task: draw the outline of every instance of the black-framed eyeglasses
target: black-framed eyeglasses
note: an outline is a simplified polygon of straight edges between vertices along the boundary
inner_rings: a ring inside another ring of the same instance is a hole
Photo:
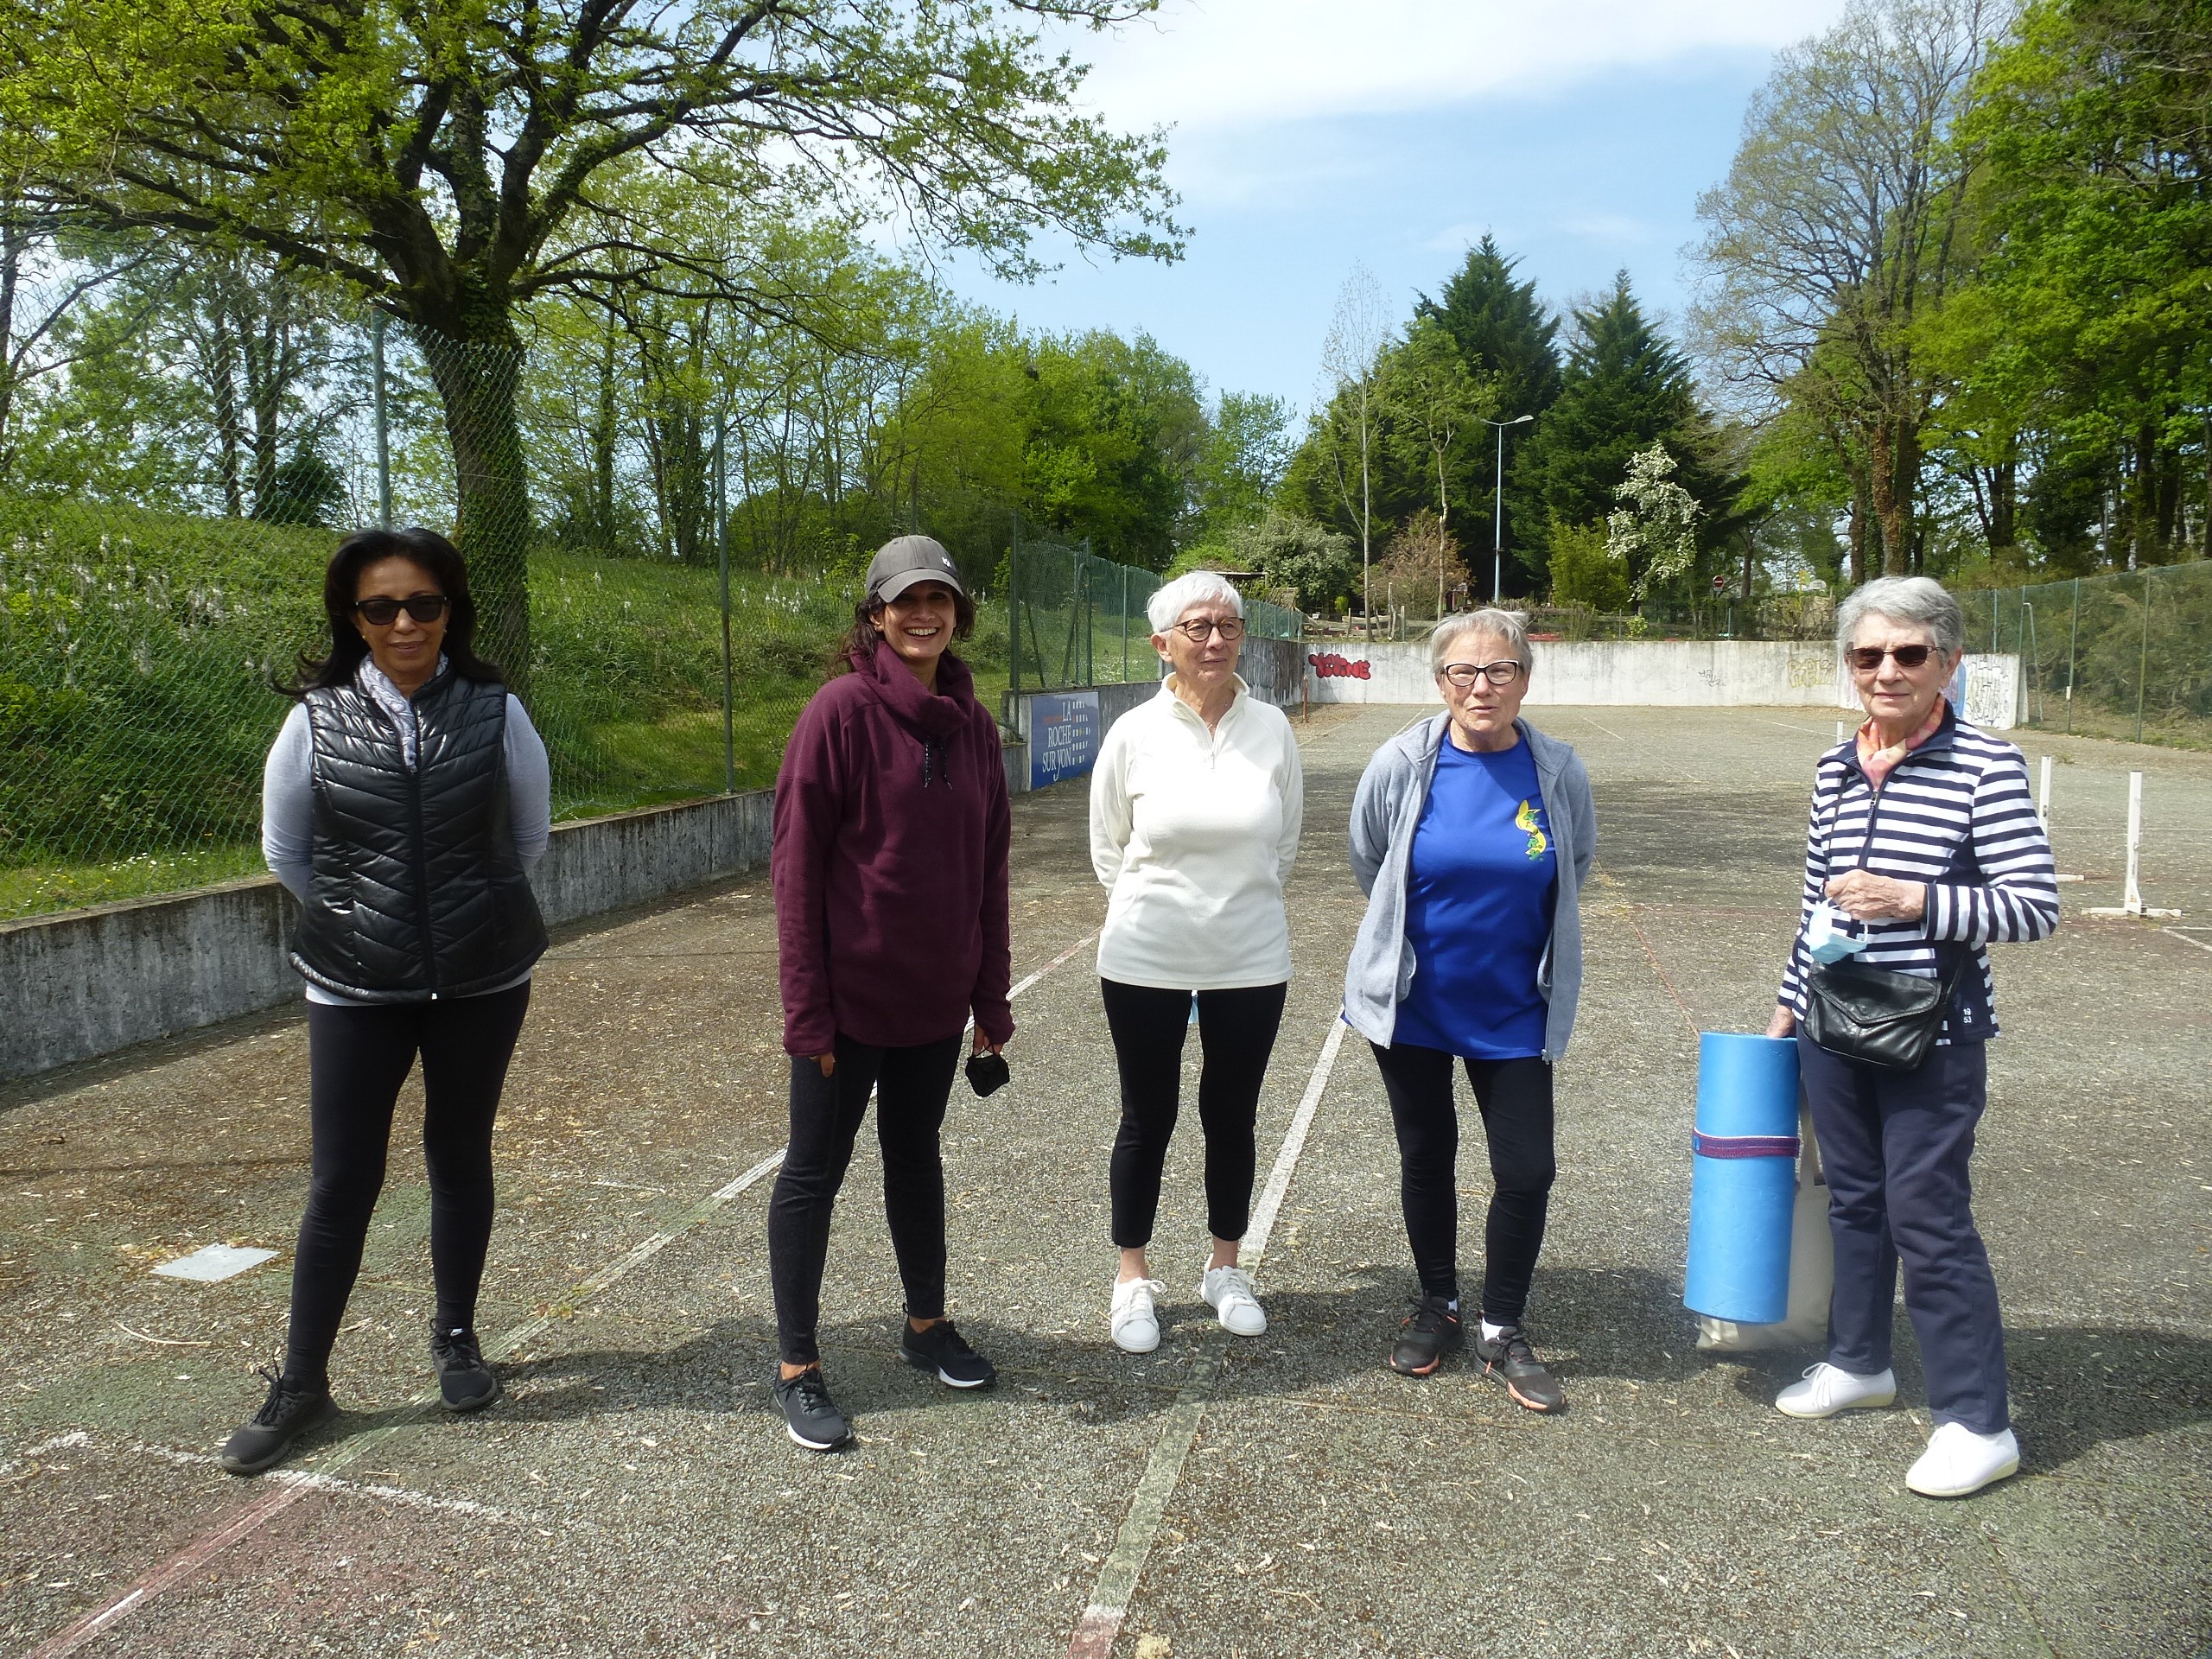
[[[1214,632],[1218,631],[1224,641],[1234,643],[1241,639],[1245,631],[1245,622],[1237,617],[1211,620],[1195,618],[1173,624],[1173,628],[1196,644],[1204,645]]]
[[[392,626],[403,607],[416,623],[426,625],[435,621],[446,613],[451,601],[446,594],[416,594],[404,600],[378,596],[357,601],[352,608],[365,620],[375,626]]]
[[[1893,658],[1900,668],[1910,670],[1917,668],[1925,664],[1934,652],[1934,647],[1925,644],[1912,644],[1893,648],[1853,647],[1846,653],[1853,668],[1862,672],[1879,670],[1885,657]]]
[[[1445,666],[1438,671],[1457,689],[1466,690],[1473,687],[1478,677],[1486,678],[1491,685],[1502,688],[1510,684],[1522,672],[1522,665],[1516,659],[1500,659],[1486,664],[1454,663]]]

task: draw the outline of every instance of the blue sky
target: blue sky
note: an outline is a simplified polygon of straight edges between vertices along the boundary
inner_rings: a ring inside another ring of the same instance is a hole
[[[1314,0],[1166,0],[1157,22],[1067,43],[1096,66],[1086,99],[1124,129],[1171,123],[1169,179],[1184,198],[1178,217],[1192,229],[1185,260],[1174,265],[1069,264],[1034,287],[1005,285],[957,264],[945,271],[957,290],[1037,327],[1146,330],[1200,371],[1211,388],[1274,392],[1301,410],[1314,398],[1320,346],[1338,290],[1356,260],[1371,270],[1402,321],[1420,291],[1435,292],[1488,229],[1556,308],[1592,293],[1624,265],[1645,304],[1672,320],[1685,306],[1696,196],[1726,173],[1749,97],[1768,75],[1775,50],[1827,26],[1841,10],[1836,0],[1368,0],[1359,8]]]

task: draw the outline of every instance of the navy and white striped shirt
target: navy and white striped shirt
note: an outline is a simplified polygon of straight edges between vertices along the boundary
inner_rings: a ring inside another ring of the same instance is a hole
[[[1926,883],[1926,912],[1919,920],[1861,923],[1869,943],[1858,959],[1872,965],[1934,977],[1940,972],[1936,941],[1957,941],[1973,946],[1974,964],[1961,972],[1939,1040],[1980,1040],[1997,1034],[1988,943],[2032,941],[2050,937],[2060,920],[2055,865],[2048,836],[2035,810],[2021,750],[1959,719],[1948,707],[1937,733],[1897,763],[1878,794],[1858,764],[1855,737],[1826,753],[1819,763],[1810,815],[1800,925],[1778,997],[1802,1019],[1805,1010],[1803,927],[1829,879],[1859,867],[1886,877]]]

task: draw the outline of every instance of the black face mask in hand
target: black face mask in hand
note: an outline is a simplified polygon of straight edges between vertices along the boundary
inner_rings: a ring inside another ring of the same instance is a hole
[[[988,1096],[1010,1080],[1010,1070],[1002,1055],[986,1050],[971,1055],[965,1065],[967,1079],[975,1094],[980,1097]]]

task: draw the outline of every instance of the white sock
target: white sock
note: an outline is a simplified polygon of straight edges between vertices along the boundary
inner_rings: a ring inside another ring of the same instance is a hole
[[[1482,1335],[1484,1341],[1495,1342],[1506,1332],[1516,1327],[1494,1324],[1484,1318],[1480,1322]]]

